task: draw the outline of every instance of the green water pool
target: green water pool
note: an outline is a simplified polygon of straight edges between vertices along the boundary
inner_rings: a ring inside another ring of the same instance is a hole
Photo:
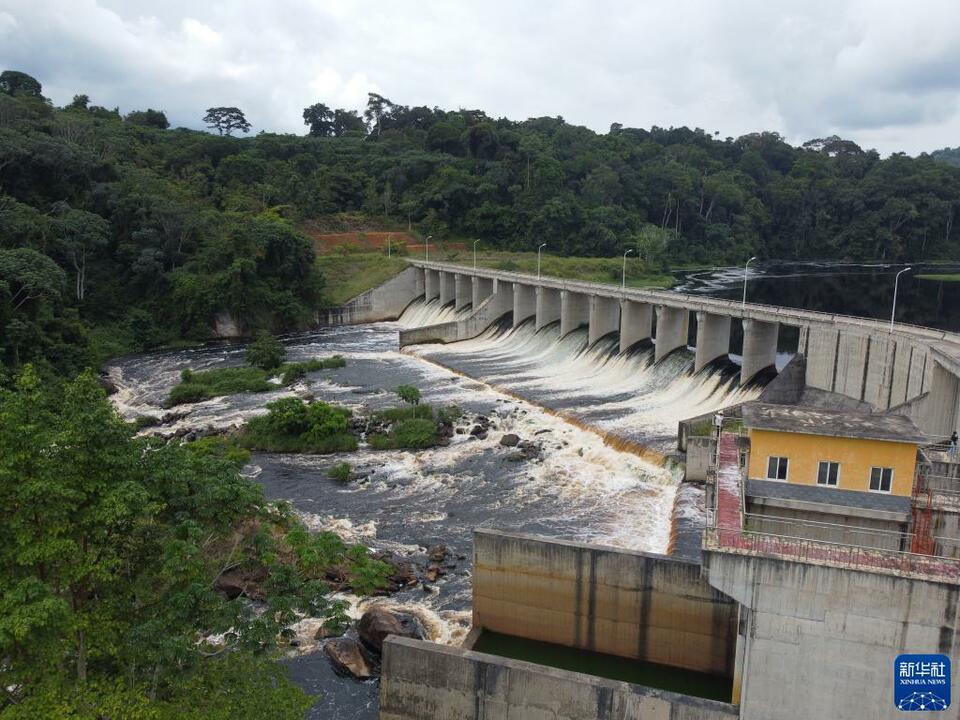
[[[613,680],[623,681],[683,694],[726,702],[730,702],[732,693],[732,682],[730,678],[610,655],[495,633],[484,630],[471,649],[475,651],[535,663]]]

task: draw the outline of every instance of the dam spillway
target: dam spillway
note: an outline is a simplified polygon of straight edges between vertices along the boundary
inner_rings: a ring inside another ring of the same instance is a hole
[[[693,346],[695,372],[734,350],[730,339],[742,333],[739,380],[745,386],[759,375],[775,373],[780,341],[791,332],[797,339],[792,351],[805,357],[804,384],[808,388],[845,397],[854,404],[875,411],[895,411],[909,416],[930,438],[946,438],[960,423],[960,335],[941,330],[841,315],[689,295],[676,292],[629,288],[412,260],[409,267],[383,287],[361,295],[338,313],[366,321],[397,318],[420,297],[426,302],[442,299],[440,289],[452,276],[454,289],[460,284],[460,299],[454,298],[453,304],[468,315],[401,332],[401,345],[456,342],[476,338],[507,315],[515,326],[532,317],[537,330],[559,321],[559,338],[586,326],[588,342],[616,332],[620,353],[648,340],[654,347],[654,362],[662,361],[675,351]],[[465,305],[466,285],[470,284],[470,306]]]

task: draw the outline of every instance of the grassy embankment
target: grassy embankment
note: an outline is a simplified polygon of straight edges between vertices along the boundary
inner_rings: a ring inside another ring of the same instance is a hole
[[[921,274],[916,277],[920,280],[936,281],[945,282],[960,282],[960,273],[955,273],[951,274]]]
[[[340,249],[318,256],[318,265],[325,279],[327,300],[332,305],[341,304],[370,288],[375,287],[401,271],[406,265],[405,259],[395,256],[389,259],[380,251],[347,251]],[[542,255],[541,274],[553,277],[619,285],[621,281],[622,258],[589,258]],[[484,251],[477,254],[477,265],[484,268],[534,274],[538,268],[536,252]],[[626,283],[628,287],[647,287],[666,288],[672,285],[674,278],[669,274],[654,270],[647,271],[637,258],[628,257]],[[446,250],[441,246],[431,247],[430,260],[471,266],[473,261],[472,252],[460,250]],[[421,258],[422,254],[407,256]]]

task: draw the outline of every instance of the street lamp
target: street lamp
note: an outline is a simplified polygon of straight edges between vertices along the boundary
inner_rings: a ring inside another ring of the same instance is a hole
[[[432,237],[432,235],[426,237],[425,242],[425,246],[426,260],[429,261],[429,241]]]
[[[388,248],[388,260],[391,256],[391,243],[392,233],[388,234],[387,242]]]
[[[477,260],[476,249],[477,243],[481,240],[477,239],[473,241],[473,268],[476,269],[477,267]]]
[[[745,266],[744,273],[743,290],[742,305],[741,310],[743,314],[745,311],[745,307],[747,288],[748,268],[750,263],[757,259],[755,256],[750,258],[747,262]]]
[[[895,284],[892,308],[890,324],[890,330],[892,333],[893,330],[896,307],[898,288],[898,284],[900,275],[912,269],[912,268],[908,266],[897,273],[895,277]]]
[[[622,279],[622,284],[621,288],[625,290],[625,283],[626,261],[627,255],[633,252],[633,249],[629,249],[624,252],[623,258]]]
[[[537,253],[538,251],[537,266],[537,278],[539,279],[541,275],[541,253],[542,249],[548,244],[543,242],[538,248]]]

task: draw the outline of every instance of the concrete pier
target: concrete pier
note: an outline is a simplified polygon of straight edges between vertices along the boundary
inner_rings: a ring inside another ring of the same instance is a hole
[[[514,328],[529,318],[536,316],[537,308],[537,299],[536,290],[533,286],[520,284],[515,284],[513,291],[513,323]]]
[[[765,322],[748,318],[743,318],[743,356],[740,383],[745,384],[761,371],[775,365],[779,325],[778,323]]]
[[[440,304],[444,306],[455,301],[455,279],[456,277],[454,273],[446,272],[441,271],[439,275],[440,293]]]
[[[473,279],[472,296],[472,304],[474,309],[478,308],[483,301],[493,293],[494,280],[492,278],[480,277],[475,276]]]
[[[560,338],[564,337],[570,332],[589,322],[589,297],[582,294],[564,290],[561,294],[561,321]]]
[[[647,303],[643,303],[627,300],[622,300],[621,305],[620,351],[624,352],[638,342],[651,339],[652,335],[653,306]]]
[[[620,304],[616,299],[597,296],[591,296],[589,303],[589,321],[588,344],[592,345],[599,339],[605,335],[619,331],[620,325]]]
[[[659,305],[657,309],[657,326],[655,356],[655,361],[659,361],[675,350],[686,347],[689,333],[689,312],[685,309]]]
[[[429,269],[425,269],[425,301],[428,302],[435,298],[439,298],[440,294],[439,271]]]
[[[694,371],[697,372],[716,359],[727,356],[729,352],[731,319],[729,316],[717,315],[701,311],[697,315],[697,330]]]
[[[461,274],[455,274],[455,300],[454,309],[459,310],[471,304],[472,302],[472,277]]]
[[[539,330],[543,327],[559,320],[561,315],[561,304],[560,291],[554,289],[538,286],[536,289],[536,312],[535,329]]]

